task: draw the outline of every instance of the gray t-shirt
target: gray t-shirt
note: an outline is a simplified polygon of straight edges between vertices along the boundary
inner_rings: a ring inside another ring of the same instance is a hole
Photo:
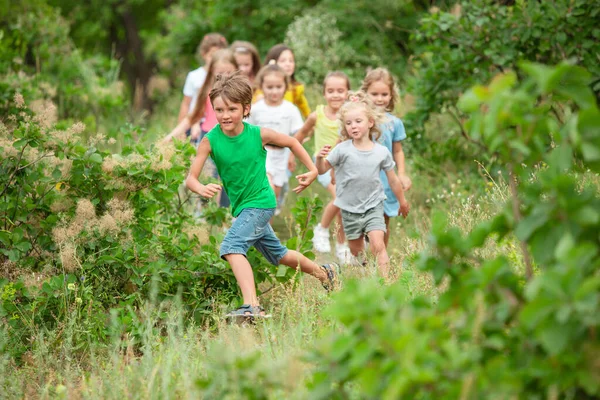
[[[395,167],[392,155],[386,147],[378,143],[374,143],[374,147],[368,151],[359,150],[353,145],[352,140],[346,140],[335,147],[327,157],[327,161],[334,167],[336,182],[336,197],[334,204],[343,210],[354,213],[363,213],[374,207],[386,198],[379,175],[381,170],[387,171]]]

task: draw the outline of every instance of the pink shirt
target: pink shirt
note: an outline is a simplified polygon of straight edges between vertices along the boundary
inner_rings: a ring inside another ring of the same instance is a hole
[[[216,115],[213,108],[209,97],[207,97],[206,102],[204,113],[204,119],[201,125],[202,132],[209,132],[213,128],[214,128],[217,123]]]

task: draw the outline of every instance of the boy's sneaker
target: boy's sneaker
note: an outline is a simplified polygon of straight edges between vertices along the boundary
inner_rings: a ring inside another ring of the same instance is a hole
[[[319,223],[314,229],[314,236],[312,240],[313,244],[314,250],[321,253],[327,253],[331,252],[331,247],[329,239],[329,230],[322,227]]]
[[[352,264],[353,260],[354,257],[353,257],[349,248],[347,244],[343,243],[337,243],[336,246],[336,255],[340,263],[345,264]]]
[[[338,264],[334,263],[326,264],[321,266],[327,276],[327,280],[321,283],[327,292],[331,292],[338,287],[339,279],[339,274],[340,268]]]

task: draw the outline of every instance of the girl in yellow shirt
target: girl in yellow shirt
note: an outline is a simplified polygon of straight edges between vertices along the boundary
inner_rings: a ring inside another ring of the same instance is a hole
[[[290,84],[285,94],[284,99],[296,105],[305,119],[309,115],[311,111],[304,93],[304,85],[295,79],[295,58],[292,50],[287,46],[283,44],[279,44],[272,47],[267,54],[265,61],[265,65],[275,63],[285,71],[290,80]],[[254,96],[253,103],[259,100],[263,97],[263,93],[258,87]]]
[[[340,129],[336,114],[345,101],[350,87],[350,81],[345,73],[338,71],[328,73],[323,84],[323,94],[327,105],[318,105],[316,111],[309,115],[303,126],[294,136],[301,144],[314,133],[315,150],[314,155],[315,158],[320,149],[327,145],[333,147],[341,140],[339,135]],[[314,229],[313,247],[316,251],[324,253],[332,252],[329,237],[329,228],[332,221],[337,217],[339,226],[337,232],[336,255],[341,262],[346,263],[351,262],[351,255],[348,247],[345,243],[346,239],[342,227],[340,209],[333,204],[335,199],[335,184],[332,180],[330,171],[318,176],[318,181],[326,188],[333,198],[325,207],[320,223]],[[294,165],[294,160],[290,156],[290,164]]]

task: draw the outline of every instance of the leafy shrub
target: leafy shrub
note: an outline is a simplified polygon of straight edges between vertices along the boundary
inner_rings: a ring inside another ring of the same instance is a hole
[[[461,3],[450,12],[444,12],[436,9],[422,18],[419,28],[412,32],[414,54],[411,65],[414,73],[409,82],[409,92],[417,97],[416,110],[408,116],[407,124],[411,131],[422,129],[424,122],[437,112],[449,112],[464,136],[468,135],[463,126],[463,115],[456,105],[457,100],[466,88],[486,80],[499,73],[515,69],[518,62],[524,60],[549,64],[556,64],[563,60],[573,60],[591,72],[592,76],[588,82],[598,94],[599,88],[600,71],[596,56],[600,50],[600,33],[596,21],[600,13],[600,5],[596,2],[563,0],[551,2],[516,1],[514,5],[507,6],[495,1],[479,0]]]
[[[334,15],[320,9],[306,11],[302,16],[296,18],[293,23],[288,26],[285,42],[293,49],[299,66],[297,76],[300,81],[316,83],[321,82],[329,71],[341,69],[349,65],[353,65],[353,61],[356,56],[352,48],[342,40],[342,32],[336,27],[337,21]]]
[[[331,311],[343,328],[321,344],[312,356],[318,367],[311,385],[317,398],[344,398],[357,393],[366,398],[483,398],[493,393],[494,398],[596,398],[600,393],[597,354],[600,344],[597,333],[600,311],[600,201],[597,187],[578,188],[577,178],[570,173],[575,155],[594,172],[599,172],[600,113],[588,84],[590,75],[580,68],[565,64],[553,68],[537,64],[523,64],[521,69],[526,78],[519,84],[515,73],[500,74],[487,86],[476,86],[462,96],[458,107],[471,116],[466,125],[470,135],[488,151],[496,154],[510,172],[509,183],[511,198],[505,208],[494,217],[479,224],[467,236],[447,224],[447,215],[434,215],[429,250],[420,255],[419,266],[431,273],[442,292],[437,303],[422,297],[411,299],[401,282],[382,289],[374,283],[355,284],[339,295]],[[478,252],[492,236],[499,240],[515,239],[520,243],[522,260],[516,263],[504,254],[484,260]],[[560,102],[561,113],[550,112]]]
[[[90,330],[101,339],[106,335],[106,318],[100,317],[112,308],[120,308],[126,331],[129,309],[134,313],[137,306],[148,297],[152,285],[156,286],[156,300],[161,301],[180,297],[194,321],[202,321],[219,302],[229,303],[238,297],[238,287],[228,264],[219,257],[218,249],[223,223],[227,219],[226,210],[206,204],[201,221],[194,221],[186,209],[191,200],[190,194],[178,192],[194,149],[187,144],[150,146],[149,150],[140,145],[125,146],[121,154],[111,154],[105,150],[107,144],[103,134],[94,135],[87,144],[80,138],[86,127],[79,122],[64,130],[47,123],[44,115],[34,115],[26,106],[22,97],[17,94],[15,107],[20,111],[0,127],[0,151],[2,155],[0,181],[0,264],[2,268],[0,277],[0,317],[8,323],[12,349],[19,354],[31,344],[29,340],[38,329],[54,329],[75,313]],[[315,223],[314,209],[320,207],[318,200],[305,199],[295,211],[298,236],[287,241],[290,246],[307,251],[312,233],[309,228]],[[290,269],[271,266],[256,251],[248,255],[255,268],[257,283],[268,281],[287,281],[295,275]]]

